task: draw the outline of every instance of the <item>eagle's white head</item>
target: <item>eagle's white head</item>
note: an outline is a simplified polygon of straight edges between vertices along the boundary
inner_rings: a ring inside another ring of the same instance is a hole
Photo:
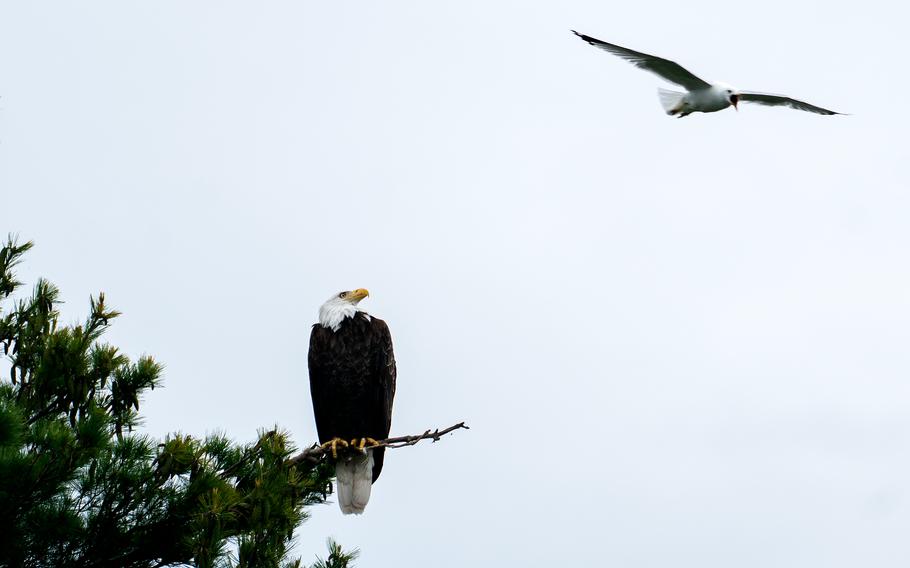
[[[343,320],[354,316],[357,312],[362,311],[358,307],[359,302],[370,294],[368,290],[362,288],[351,291],[343,291],[333,295],[320,307],[319,314],[319,324],[334,331],[338,331]]]

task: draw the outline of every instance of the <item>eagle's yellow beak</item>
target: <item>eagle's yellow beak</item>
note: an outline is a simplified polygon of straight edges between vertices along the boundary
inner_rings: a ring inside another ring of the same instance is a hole
[[[353,291],[348,295],[348,299],[353,302],[358,302],[364,298],[369,296],[369,290],[362,288]]]

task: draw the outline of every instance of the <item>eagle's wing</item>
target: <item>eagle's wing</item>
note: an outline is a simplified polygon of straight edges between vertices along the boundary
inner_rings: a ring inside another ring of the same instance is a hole
[[[653,72],[666,80],[684,87],[689,90],[695,90],[710,87],[709,83],[699,78],[678,64],[672,61],[605,42],[572,30],[572,32],[583,40],[596,47],[618,56],[632,63],[638,67]]]
[[[749,102],[771,106],[786,106],[790,108],[825,115],[834,115],[843,114],[788,97],[780,95],[752,92],[747,91],[739,93],[739,100],[745,102]]]
[[[317,431],[320,443],[330,440],[335,429],[336,410],[331,404],[334,400],[331,385],[333,374],[330,356],[329,345],[333,338],[333,332],[317,323],[312,329],[308,357],[310,388]]]
[[[393,349],[391,333],[386,323],[380,319],[372,317],[371,323],[374,340],[372,360],[373,359],[372,377],[377,381],[376,387],[377,407],[371,410],[371,419],[370,430],[381,434],[381,438],[387,438],[390,431],[393,403],[396,387],[397,372]],[[384,448],[378,448],[373,451],[373,482],[379,477],[384,461]]]
[[[378,374],[381,380],[383,408],[383,428],[387,437],[390,430],[393,403],[396,387],[397,370],[390,331],[385,322],[374,318],[373,323],[381,337],[380,367]]]

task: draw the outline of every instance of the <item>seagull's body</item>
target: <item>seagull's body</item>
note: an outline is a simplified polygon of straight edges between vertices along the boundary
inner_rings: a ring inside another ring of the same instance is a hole
[[[694,112],[715,112],[732,106],[731,95],[733,91],[732,87],[716,83],[703,88],[694,89],[683,93],[665,89],[659,89],[659,97],[667,113],[671,115],[682,117]]]
[[[706,81],[696,76],[675,62],[605,42],[572,30],[578,37],[592,45],[629,61],[638,67],[653,72],[668,81],[684,87],[686,92],[659,89],[660,100],[667,114],[681,118],[695,112],[716,112],[732,106],[736,108],[739,102],[743,101],[773,106],[787,106],[791,108],[826,115],[842,114],[785,96],[738,90],[724,83]]]

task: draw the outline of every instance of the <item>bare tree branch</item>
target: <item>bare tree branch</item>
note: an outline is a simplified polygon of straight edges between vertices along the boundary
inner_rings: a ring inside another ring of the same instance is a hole
[[[426,430],[423,434],[388,438],[368,447],[373,448],[381,447],[396,448],[415,445],[422,440],[431,439],[435,443],[443,436],[459,429],[470,429],[463,421],[442,430]],[[288,464],[293,466],[304,464],[315,465],[331,454],[331,450],[315,444],[288,460]],[[355,448],[346,448],[338,447],[338,454],[343,455],[361,451]]]

